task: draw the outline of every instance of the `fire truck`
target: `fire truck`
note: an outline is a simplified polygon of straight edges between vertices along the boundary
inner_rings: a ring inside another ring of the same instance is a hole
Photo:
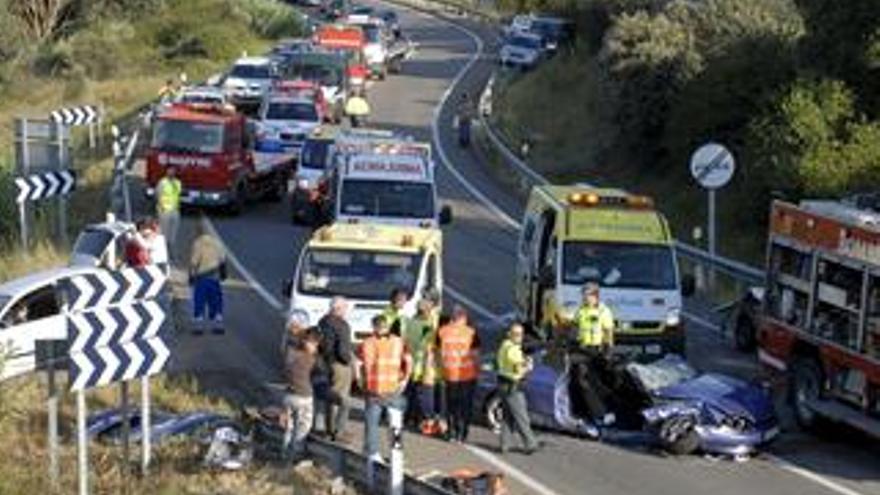
[[[146,193],[149,198],[155,196],[155,188],[168,166],[175,166],[183,186],[181,201],[184,205],[201,206],[226,206],[234,213],[239,213],[247,202],[261,198],[279,201],[286,197],[288,180],[296,158],[293,154],[279,153],[259,153],[254,150],[253,127],[242,114],[224,106],[192,104],[175,104],[160,113],[154,123],[151,142],[147,154]]]
[[[347,55],[347,76],[351,87],[363,89],[369,73],[364,56],[364,49],[366,45],[366,37],[361,27],[337,24],[327,24],[318,29],[315,35],[315,40],[317,45],[324,48],[342,51]]]
[[[777,200],[771,207],[767,260],[767,287],[758,335],[758,356],[762,364],[785,375],[796,419],[804,428],[816,428],[824,419],[849,425],[878,439],[880,435],[880,213],[837,201],[804,201],[797,205]]]

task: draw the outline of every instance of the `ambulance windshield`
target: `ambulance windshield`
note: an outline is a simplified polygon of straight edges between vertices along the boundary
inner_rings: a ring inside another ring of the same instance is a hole
[[[672,250],[668,246],[625,243],[571,241],[563,243],[563,284],[581,285],[589,281],[595,281],[606,287],[657,290],[676,290],[676,276]]]
[[[307,249],[304,255],[298,282],[299,292],[306,295],[328,296],[339,295],[361,300],[386,300],[393,288],[402,288],[412,293],[418,278],[422,255],[417,254],[339,249]]]
[[[434,194],[431,183],[423,182],[390,181],[380,180],[345,180],[342,186],[340,208],[340,215],[405,218],[429,219],[434,217]]]

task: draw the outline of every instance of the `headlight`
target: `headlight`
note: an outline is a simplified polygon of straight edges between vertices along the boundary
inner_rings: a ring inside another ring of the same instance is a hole
[[[742,416],[725,416],[720,421],[721,425],[732,429],[736,431],[741,432],[745,431],[749,429],[751,425],[751,421],[747,418]]]
[[[666,318],[666,326],[674,327],[679,325],[681,321],[680,320],[680,308],[673,308],[668,311]]]
[[[297,182],[297,188],[300,189],[310,189],[308,180],[303,178],[304,179],[299,179]]]

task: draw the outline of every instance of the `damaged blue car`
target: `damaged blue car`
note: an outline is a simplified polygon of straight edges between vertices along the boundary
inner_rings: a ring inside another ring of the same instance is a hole
[[[604,402],[617,418],[612,427],[599,427],[591,420],[578,396],[581,392],[576,380],[571,380],[572,370],[568,352],[542,350],[530,354],[534,367],[523,383],[533,426],[611,441],[623,438],[658,447],[673,454],[683,455],[701,452],[708,454],[741,457],[754,453],[759,447],[773,440],[779,433],[779,426],[770,391],[764,386],[717,373],[700,373],[688,365],[680,356],[673,355],[645,364],[625,360],[609,363],[607,376],[602,381],[610,387]],[[481,372],[476,403],[481,407],[483,416],[490,428],[501,429],[501,401],[495,391],[497,380],[492,363],[486,363]]]

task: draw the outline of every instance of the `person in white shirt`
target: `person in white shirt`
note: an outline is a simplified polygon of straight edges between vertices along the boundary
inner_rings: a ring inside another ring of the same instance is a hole
[[[140,231],[148,250],[151,263],[165,267],[166,273],[169,269],[170,271],[167,241],[165,237],[160,230],[159,222],[154,219],[150,219],[144,223],[144,228]]]

